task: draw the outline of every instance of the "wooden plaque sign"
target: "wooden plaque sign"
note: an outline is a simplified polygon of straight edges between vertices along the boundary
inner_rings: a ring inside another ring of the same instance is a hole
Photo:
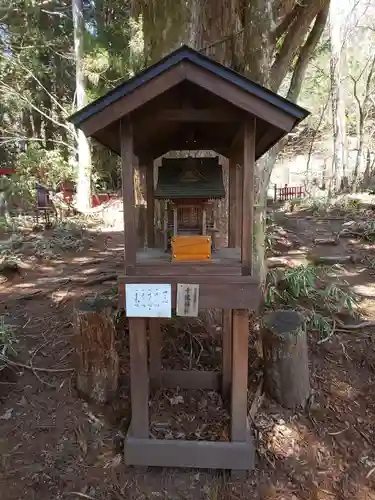
[[[195,284],[180,284],[180,282],[177,286],[176,314],[179,316],[192,317],[198,317],[199,297],[199,285]]]
[[[171,284],[125,284],[125,298],[126,314],[128,317],[171,318]]]

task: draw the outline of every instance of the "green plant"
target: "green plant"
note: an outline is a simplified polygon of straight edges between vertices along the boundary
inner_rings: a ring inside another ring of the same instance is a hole
[[[324,278],[332,279],[332,268],[328,276],[328,269],[323,267],[305,266],[301,265],[285,271],[275,270],[270,271],[267,278],[268,284],[265,300],[266,308],[283,307],[293,307],[302,311],[307,316],[307,328],[318,331],[322,339],[328,338],[331,334],[333,321],[331,315],[346,311],[351,315],[355,315],[355,309],[358,303],[358,296],[347,288],[347,283],[340,281],[340,287],[335,283],[325,284]]]
[[[308,330],[314,330],[318,332],[320,337],[320,342],[327,340],[332,335],[333,327],[333,323],[332,319],[328,318],[321,314],[313,310],[307,314],[306,326]]]

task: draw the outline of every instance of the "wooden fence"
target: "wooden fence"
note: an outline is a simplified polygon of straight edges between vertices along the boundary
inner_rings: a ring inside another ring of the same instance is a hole
[[[274,200],[275,202],[280,201],[285,201],[304,197],[305,195],[305,190],[303,186],[295,186],[291,187],[287,185],[287,184],[283,187],[278,188],[276,184],[274,186]]]

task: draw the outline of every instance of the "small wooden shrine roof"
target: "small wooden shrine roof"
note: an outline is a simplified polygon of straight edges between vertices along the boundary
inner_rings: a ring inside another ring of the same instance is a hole
[[[121,155],[120,136],[120,127],[121,119],[126,118],[132,123],[134,153],[141,158],[155,159],[171,150],[196,150],[200,149],[213,150],[228,157],[232,150],[238,133],[247,115],[256,116],[256,160],[261,156],[290,131],[309,114],[306,110],[294,104],[245,77],[186,46],[182,46],[152,66],[126,81],[71,116],[70,121],[84,132],[86,136],[91,136],[116,153]]]
[[[197,158],[190,157],[186,158],[163,159],[162,165],[159,169],[158,174],[158,182],[155,191],[155,198],[160,199],[215,199],[225,197],[225,192],[222,173],[222,167],[219,165],[217,157],[209,158]]]

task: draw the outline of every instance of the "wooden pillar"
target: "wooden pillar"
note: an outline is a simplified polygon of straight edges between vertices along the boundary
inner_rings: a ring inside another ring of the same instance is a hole
[[[253,242],[253,214],[254,192],[254,177],[255,155],[255,118],[253,117],[246,121],[244,129],[244,147],[243,170],[243,185],[242,190],[243,194],[242,203],[242,236],[241,251],[242,273],[244,275],[252,274]]]
[[[202,209],[202,235],[206,235],[207,233],[207,215],[206,206],[203,206]]]
[[[162,366],[161,359],[162,337],[161,323],[159,319],[149,319],[149,342],[150,350],[149,354],[150,364],[150,376],[151,386],[155,389],[161,387],[161,372]]]
[[[124,225],[124,252],[125,274],[134,274],[136,262],[136,239],[135,216],[134,185],[133,143],[133,138],[131,122],[126,117],[121,120],[120,132],[121,154],[122,176],[123,209]]]
[[[231,402],[231,441],[246,441],[247,435],[247,394],[248,372],[248,317],[249,315],[248,310],[233,310],[232,321],[232,369],[231,392],[232,399]]]
[[[148,248],[153,248],[155,245],[155,218],[154,185],[154,181],[153,162],[152,160],[147,163],[145,170],[146,180],[146,192],[147,214],[147,244]]]
[[[178,232],[178,210],[177,206],[173,206],[173,236],[176,236]]]
[[[168,206],[166,201],[162,202],[163,217],[163,221],[164,243],[164,249],[166,250],[168,246]]]
[[[223,312],[222,347],[222,395],[224,400],[229,400],[230,390],[231,386],[232,372],[232,310],[225,309]]]
[[[149,412],[148,408],[149,398],[149,383],[147,355],[147,346],[146,319],[142,318],[129,318],[129,335],[130,355],[131,399],[132,419],[131,423],[132,429],[132,436],[140,438],[148,438],[149,434]]]
[[[235,247],[240,249],[241,245],[242,221],[242,216],[243,184],[243,165],[236,165],[236,202],[237,207],[235,225],[236,225],[235,238]]]
[[[229,164],[229,197],[228,232],[228,247],[232,248],[236,247],[237,215],[237,167],[236,162],[232,159],[230,159]]]

